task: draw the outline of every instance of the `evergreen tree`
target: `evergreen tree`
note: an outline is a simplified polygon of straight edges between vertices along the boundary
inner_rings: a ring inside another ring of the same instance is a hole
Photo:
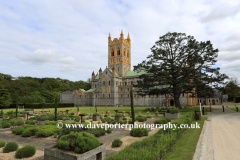
[[[218,55],[218,49],[214,49],[210,41],[203,42],[199,42],[195,40],[193,36],[188,36],[184,33],[170,33],[170,32],[158,38],[159,39],[151,49],[152,54],[149,55],[146,60],[136,66],[134,66],[134,70],[137,71],[145,70],[146,74],[141,75],[137,85],[138,89],[138,94],[151,95],[169,94],[174,97],[176,107],[182,108],[179,99],[181,93],[188,93],[192,97],[196,97],[198,90],[201,90],[201,85],[205,85],[211,84],[215,88],[228,77],[224,74],[219,73],[220,68],[211,68],[217,61],[216,59]]]

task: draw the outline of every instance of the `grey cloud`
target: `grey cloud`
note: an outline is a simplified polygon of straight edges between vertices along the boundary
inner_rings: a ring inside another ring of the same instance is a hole
[[[231,6],[227,4],[220,4],[211,11],[210,12],[209,14],[201,18],[201,22],[210,22],[210,21],[222,19],[228,17],[233,16],[240,12],[240,5]]]
[[[223,51],[236,51],[240,50],[240,40],[239,42],[235,42],[228,45],[224,45],[220,47],[220,50]]]

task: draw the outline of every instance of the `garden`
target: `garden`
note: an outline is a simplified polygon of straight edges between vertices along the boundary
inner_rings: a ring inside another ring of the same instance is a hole
[[[64,111],[61,107],[62,112],[57,112],[57,121],[55,121],[55,114],[50,110],[46,111],[37,109],[32,110],[26,109],[23,111],[19,110],[17,118],[13,110],[1,110],[0,115],[1,119],[0,126],[2,134],[6,131],[11,131],[11,136],[18,136],[19,138],[25,138],[29,137],[38,141],[42,141],[42,138],[47,138],[54,141],[54,147],[49,148],[48,152],[52,151],[57,152],[57,151],[67,153],[71,155],[79,154],[82,155],[86,154],[90,156],[90,152],[96,152],[95,156],[100,156],[97,154],[101,153],[101,157],[105,157],[109,156],[107,159],[120,159],[118,158],[123,156],[120,154],[132,156],[130,155],[135,152],[135,147],[139,145],[147,147],[151,143],[147,143],[145,139],[150,142],[154,141],[154,146],[161,147],[160,153],[156,153],[155,157],[159,156],[160,157],[164,156],[165,151],[172,147],[172,146],[181,135],[183,131],[164,131],[161,129],[152,130],[144,128],[132,128],[130,131],[129,128],[125,128],[126,134],[122,137],[119,138],[118,134],[122,131],[115,129],[111,129],[109,126],[117,124],[133,124],[130,107],[107,108],[103,107],[98,107],[97,109],[101,110],[99,114],[96,109],[86,109],[88,107],[80,107],[76,109],[76,106],[75,109],[67,108]],[[200,107],[192,107],[184,108],[180,110],[173,107],[163,108],[165,107],[149,107],[145,108],[141,107],[135,107],[135,114],[137,113],[135,120],[136,124],[142,124],[142,123],[158,125],[170,122],[178,124],[180,123],[190,123],[193,119],[194,111],[198,111]],[[165,117],[166,113],[183,115],[179,118],[175,118],[173,119]],[[79,124],[82,123],[84,127],[68,128],[64,124]],[[87,127],[85,127],[91,123],[92,126],[95,124],[108,125],[107,129],[99,127],[101,126],[88,128]],[[18,150],[26,151],[25,146],[21,146],[21,148],[17,148],[14,157],[18,158],[16,155]],[[60,129],[59,129],[56,124],[60,121],[64,126]],[[167,139],[165,147],[158,145]],[[29,157],[34,156],[34,154],[26,155],[22,153],[22,156]],[[38,147],[37,145],[29,147],[31,148],[35,147],[35,153]],[[114,151],[112,157],[107,151]],[[108,139],[108,143],[104,144],[106,139]],[[141,148],[137,147],[137,150],[142,150]],[[157,138],[161,138],[157,142],[156,141]],[[48,155],[50,160],[52,155]],[[100,146],[101,151],[98,150]]]

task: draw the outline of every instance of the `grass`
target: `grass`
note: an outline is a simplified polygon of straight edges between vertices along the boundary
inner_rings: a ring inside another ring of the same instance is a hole
[[[124,112],[122,111],[128,112],[131,111],[131,108],[127,106],[128,107],[97,107],[97,110],[101,115],[102,111],[106,114],[106,112],[110,111],[112,113],[110,114],[115,114],[115,111],[113,110],[118,110],[118,112]],[[91,106],[87,106],[89,107],[79,107],[79,111],[82,113],[92,114],[96,112],[95,107]],[[187,107],[180,110],[180,114],[183,115],[190,111],[200,110],[200,107],[198,106],[194,106],[192,107]],[[141,114],[144,115],[148,115],[146,114],[148,113],[143,110],[147,107],[134,107],[135,115],[138,115],[139,112],[143,113]],[[76,113],[77,111],[77,107],[70,107],[66,108],[58,108],[58,111],[61,111],[70,110],[69,113],[73,112]],[[53,108],[48,108],[44,109],[34,109],[34,112],[45,111],[50,111],[54,112],[56,110]],[[15,108],[12,108],[8,109],[3,109],[4,112],[8,112],[11,111],[15,112],[16,110]],[[155,112],[151,112],[150,110],[150,115],[155,115]],[[19,109],[19,112],[22,112],[23,110],[24,109]],[[206,110],[208,108],[205,108],[205,112]],[[126,116],[128,116],[127,112],[126,114]],[[209,108],[208,111],[210,111]],[[207,115],[207,112],[206,113]]]
[[[236,107],[228,107],[229,109],[233,109],[232,110],[237,112]],[[238,112],[240,112],[240,107],[238,107]]]
[[[193,120],[195,121],[191,122],[195,124],[197,121],[200,125],[200,129],[187,129],[171,150],[163,157],[163,160],[173,160],[171,159],[178,160],[192,160],[194,155],[197,143],[203,127],[204,121],[208,118],[206,117],[202,117],[202,120],[197,120],[199,121]]]

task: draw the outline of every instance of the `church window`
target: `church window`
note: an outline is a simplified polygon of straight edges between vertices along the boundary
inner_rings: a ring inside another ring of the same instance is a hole
[[[129,88],[127,88],[127,91],[129,91]]]
[[[97,84],[95,84],[95,88],[97,88]]]
[[[182,93],[182,97],[184,97],[184,93]]]
[[[109,80],[108,85],[110,85],[111,84]]]
[[[158,95],[155,96],[158,98]]]
[[[128,50],[127,57],[128,59],[129,57],[129,52]]]
[[[149,95],[149,99],[151,96],[152,95]]]
[[[95,97],[97,98],[97,93]]]
[[[106,72],[106,76],[108,74],[107,70]]]
[[[123,95],[121,93],[121,98],[123,98]]]
[[[105,81],[103,81],[103,86],[105,86]]]
[[[81,95],[79,95],[79,98],[81,98]]]
[[[118,81],[116,81],[116,86],[118,86]]]
[[[209,101],[210,103],[210,98]]]
[[[127,85],[127,82],[125,82],[125,85]]]
[[[215,101],[218,102],[218,100]]]
[[[103,98],[105,98],[105,94],[103,94]]]
[[[121,84],[123,82],[120,82],[120,86]]]
[[[85,98],[87,98],[87,95],[85,95]]]
[[[114,51],[112,51],[111,54],[111,56],[114,56]]]
[[[136,94],[134,94],[134,98],[136,98]]]
[[[131,85],[133,85],[133,81],[131,81]]]
[[[201,99],[200,102],[201,104]]]
[[[124,52],[124,56],[126,56],[125,50]]]
[[[120,50],[121,49],[117,50],[117,54],[119,57],[120,53]]]
[[[128,97],[129,99],[129,95],[128,93]]]
[[[143,95],[140,96],[143,98]]]
[[[110,98],[111,97],[109,93],[108,97]]]
[[[118,70],[119,72],[119,68],[118,66]]]

